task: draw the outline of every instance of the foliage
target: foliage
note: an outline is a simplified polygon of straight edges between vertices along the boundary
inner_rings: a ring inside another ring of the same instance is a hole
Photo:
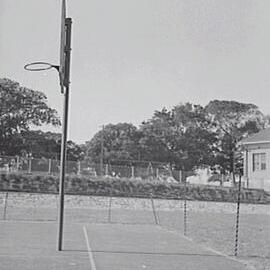
[[[215,100],[210,102],[205,108],[210,122],[212,131],[216,132],[217,136],[217,141],[218,143],[216,149],[215,162],[217,166],[222,173],[230,172],[231,174],[234,170],[234,163],[238,163],[240,161],[235,159],[235,152],[239,151],[237,144],[242,138],[257,132],[269,125],[269,116],[265,116],[258,108],[256,105],[252,104],[241,103],[234,101],[223,101]]]
[[[223,173],[230,173],[234,171],[234,162],[240,164],[239,160],[242,156],[237,154],[238,160],[235,160],[234,153],[238,151],[237,144],[241,139],[262,129],[269,125],[269,116],[265,116],[256,105],[241,103],[234,101],[223,101],[215,100],[210,102],[204,107],[190,103],[180,104],[176,106],[171,110],[164,108],[160,111],[155,111],[152,117],[148,120],[143,122],[138,129],[133,125],[125,123],[107,125],[103,131],[99,131],[87,145],[88,156],[95,162],[99,162],[101,157],[101,152],[102,140],[104,145],[103,161],[108,163],[117,160],[119,165],[120,160],[124,160],[128,161],[135,160],[153,161],[157,162],[166,163],[172,168],[184,170],[191,170],[205,166],[210,167]]]
[[[68,141],[67,142],[67,160],[72,161],[76,161],[84,159],[85,153],[82,147],[74,142],[70,140]],[[60,139],[59,144],[61,144],[61,140]]]
[[[45,132],[39,130],[37,131],[26,131],[21,133],[22,140],[17,140],[17,142],[21,142],[20,147],[20,152],[21,154],[25,153],[32,156],[36,158],[47,158],[56,159],[60,160],[61,142],[61,133]],[[67,160],[73,161],[77,161],[83,159],[84,153],[80,146],[70,140],[67,143]]]
[[[223,173],[229,172],[233,172],[234,160],[234,153],[237,149],[237,142],[246,136],[256,132],[265,127],[269,122],[269,117],[263,115],[255,105],[251,104],[246,104],[233,101],[222,101],[214,100],[204,107],[189,103],[177,105],[171,111],[164,108],[160,111],[155,111],[151,119],[144,121],[138,129],[130,124],[107,125],[103,131],[98,132],[88,144],[88,153],[95,162],[99,162],[101,155],[101,146],[103,140],[104,150],[103,158],[105,163],[114,160],[128,160],[137,159],[167,163],[172,167],[183,170],[191,170],[197,167],[210,166],[217,168]]]
[[[119,123],[114,125],[112,124],[107,125],[93,137],[90,141],[86,143],[87,152],[87,156],[94,162],[99,162],[102,155],[103,157],[103,161],[113,163],[114,161],[118,161],[118,165],[122,160],[125,164],[125,161],[137,159],[139,154],[138,141],[140,137],[140,134],[135,126],[131,124],[125,123]],[[103,154],[102,153],[102,146],[103,148]]]
[[[40,126],[44,124],[51,124],[55,126],[60,125],[60,121],[56,111],[47,105],[47,98],[44,93],[27,88],[22,86],[18,83],[9,79],[0,79],[0,138],[1,154],[12,155],[17,149],[13,147],[14,143],[17,144],[17,141],[22,131],[29,131],[30,127],[35,126]]]
[[[142,137],[140,141],[148,159],[157,161],[170,163],[174,168],[185,170],[190,170],[196,167],[204,165],[209,163],[212,155],[212,146],[215,140],[214,133],[208,131],[208,123],[203,108],[198,105],[193,105],[189,103],[185,103],[174,107],[172,111],[164,109],[161,111],[156,111],[151,119],[143,123],[141,127]]]
[[[160,111],[155,111],[151,118],[143,122],[138,128],[129,123],[107,124],[104,129],[95,134],[92,139],[81,146],[71,141],[67,141],[67,158],[74,161],[88,159],[93,162],[101,162],[122,165],[131,163],[136,160],[147,163],[152,162],[166,163],[170,169],[179,169],[187,171],[193,170],[199,167],[209,166],[222,173],[234,173],[235,164],[241,164],[239,154],[235,155],[239,150],[238,143],[241,139],[269,126],[270,117],[263,114],[256,105],[232,101],[212,100],[205,107],[190,103],[180,104],[169,110],[164,108]],[[47,105],[47,98],[44,93],[26,88],[14,81],[7,79],[0,79],[0,155],[10,155],[31,154],[35,157],[60,158],[61,134],[31,130],[32,127],[45,124],[60,125],[60,121],[56,111]]]
[[[151,160],[155,161],[162,162],[172,163],[173,159],[172,152],[174,148],[174,143],[172,135],[173,135],[172,129],[173,125],[173,120],[171,112],[164,108],[163,107],[162,111],[156,111],[151,119],[145,122],[143,122],[140,128],[141,133],[141,137],[139,141],[140,146],[141,150],[141,158],[144,160]]]
[[[40,130],[34,131],[29,130],[27,131],[22,131],[20,135],[20,140],[16,140],[19,145],[20,150],[19,148],[21,154],[26,155],[30,155],[36,158],[54,158],[58,160],[60,151],[59,138],[61,138],[61,135],[56,133],[55,134],[59,135],[56,138],[56,135],[52,136],[52,135],[54,133],[49,132],[44,132]]]

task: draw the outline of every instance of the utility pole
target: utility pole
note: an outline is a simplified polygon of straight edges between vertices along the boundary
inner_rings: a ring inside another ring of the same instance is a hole
[[[103,168],[104,152],[104,125],[102,125],[101,141],[101,146],[100,161],[100,173],[102,177],[103,175]]]

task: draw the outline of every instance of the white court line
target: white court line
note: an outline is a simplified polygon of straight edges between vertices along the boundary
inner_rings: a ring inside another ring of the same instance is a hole
[[[96,267],[92,251],[89,241],[89,240],[86,227],[84,226],[83,225],[83,229],[86,242],[88,253],[90,263],[91,269],[92,270],[96,270]]]
[[[220,256],[239,263],[243,265],[248,269],[246,270],[256,270],[256,269],[253,265],[246,261],[227,255],[224,253],[218,251],[206,245],[198,243],[191,238],[187,236],[183,235],[179,232],[166,228],[162,226],[159,226],[160,229],[179,236],[182,237],[195,244],[199,247],[203,249],[207,250],[216,254]]]

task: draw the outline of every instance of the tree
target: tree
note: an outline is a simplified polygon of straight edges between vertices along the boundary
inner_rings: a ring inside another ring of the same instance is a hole
[[[38,130],[36,131],[30,130],[21,132],[20,137],[17,136],[17,148],[18,152],[23,153],[21,152],[27,153],[32,155],[30,156],[37,158],[41,158],[60,159],[61,141],[61,133],[45,132]],[[82,160],[84,156],[84,152],[82,148],[77,144],[70,140],[67,143],[67,160],[71,161],[75,161]]]
[[[208,131],[208,122],[203,107],[189,103],[176,105],[171,112],[164,108],[162,111],[156,111],[151,119],[141,125],[141,131],[143,135],[140,141],[148,159],[151,160],[170,163],[170,165],[178,169],[185,170],[191,170],[197,167],[205,165],[211,161],[212,153],[212,145],[214,144],[215,138],[214,133]]]
[[[44,124],[51,124],[55,126],[60,125],[60,121],[56,111],[47,105],[47,98],[45,94],[41,92],[32,90],[22,86],[17,82],[7,79],[0,79],[0,153],[6,155],[14,155],[18,151],[14,145],[23,131],[29,131],[31,126],[40,126]]]
[[[59,159],[60,151],[60,146],[61,148],[59,141],[61,138],[61,134],[49,132],[44,132],[40,130],[29,130],[25,131],[21,131],[20,136],[17,136],[16,142],[17,144],[17,154],[22,153],[26,153],[31,156],[35,158],[44,158]]]
[[[138,129],[131,124],[121,123],[115,125],[109,124],[96,134],[91,141],[87,142],[87,155],[93,162],[100,162],[102,154],[102,143],[103,145],[103,162],[116,162],[119,164],[127,163],[135,160],[160,162],[169,164],[171,168],[186,170],[191,170],[197,167],[208,164],[212,161],[212,149],[215,139],[214,133],[208,130],[208,123],[203,107],[194,104],[186,103],[174,107],[171,111],[164,108],[160,111],[155,111],[154,115],[148,121],[144,121]]]
[[[138,130],[133,124],[121,123],[114,125],[106,125],[103,131],[99,131],[87,145],[88,156],[95,162],[99,162],[101,157],[101,149],[102,141],[104,146],[103,159],[106,162],[125,160],[131,161],[140,159],[141,160],[168,163],[173,168],[188,171],[204,166],[216,168],[222,173],[234,172],[234,153],[237,149],[237,142],[244,137],[256,132],[269,125],[269,116],[265,116],[256,105],[241,103],[234,101],[224,101],[214,100],[204,107],[203,106],[190,103],[180,104],[176,106],[171,110],[164,108],[160,111],[155,111],[152,117],[149,120],[142,122]]]
[[[103,161],[113,163],[113,162],[122,163],[126,163],[130,160],[137,159],[139,154],[138,142],[139,138],[139,133],[137,129],[134,125],[127,123],[119,123],[117,124],[110,124],[105,126],[104,129],[96,133],[90,141],[86,143],[87,153],[87,157],[89,158],[94,162],[100,162],[101,154],[102,142],[103,144]]]
[[[139,141],[141,152],[141,158],[144,160],[160,162],[164,162],[172,164],[173,162],[173,151],[175,144],[173,140],[173,120],[171,112],[164,108],[160,111],[155,111],[153,116],[149,121],[144,121],[140,127],[141,137]]]
[[[76,161],[83,160],[85,156],[85,152],[81,146],[70,140],[68,141],[67,142],[67,160],[74,161]],[[60,139],[60,143],[61,145],[61,141]]]
[[[177,133],[178,140],[181,142],[178,145],[178,153],[182,151],[186,154],[186,157],[180,158],[178,162],[181,164],[181,168],[185,170],[192,170],[199,167],[207,166],[213,163],[213,160],[216,141],[216,134],[209,127],[209,123],[205,109],[200,105],[188,103],[184,103],[186,104],[181,104],[173,108],[173,113],[178,132]]]
[[[211,129],[216,132],[218,141],[216,156],[216,164],[221,172],[224,173],[228,172],[233,174],[235,161],[234,154],[238,150],[237,143],[243,138],[254,133],[255,133],[269,125],[269,116],[265,116],[258,108],[256,105],[252,104],[241,103],[234,101],[214,100],[205,106],[205,111],[207,112],[209,121],[211,124]]]

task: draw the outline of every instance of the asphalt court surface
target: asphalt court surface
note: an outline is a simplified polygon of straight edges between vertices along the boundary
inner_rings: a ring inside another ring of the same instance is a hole
[[[217,254],[190,241],[188,239],[173,232],[167,231],[159,226],[141,225],[100,224],[98,228],[94,225],[88,225],[84,227],[89,241],[88,251],[92,254],[96,269],[109,270],[140,269],[163,270],[161,269],[178,270],[193,270],[198,269],[205,270],[218,269],[222,270],[229,269],[247,269],[243,264],[224,256]]]
[[[56,252],[56,239],[57,227],[56,223],[34,222],[1,221],[0,224],[0,269],[4,270],[23,269],[21,270],[46,269],[64,269],[89,269],[89,261],[86,252],[78,252],[84,248],[85,248],[83,235],[81,231],[81,226],[72,225],[72,227],[66,226],[66,247],[70,249],[70,251],[62,252]],[[72,251],[75,247],[76,251]]]
[[[64,236],[63,251],[60,252],[56,251],[57,222],[20,221],[7,220],[0,222],[0,270],[23,269],[21,270],[45,269],[60,270],[64,269],[93,270],[133,270],[137,269],[174,270],[186,270],[237,269],[241,270],[247,269],[243,264],[230,258],[222,256],[204,248],[199,246],[180,235],[164,229],[159,226],[151,225],[104,224],[74,223],[66,224],[64,228]]]

